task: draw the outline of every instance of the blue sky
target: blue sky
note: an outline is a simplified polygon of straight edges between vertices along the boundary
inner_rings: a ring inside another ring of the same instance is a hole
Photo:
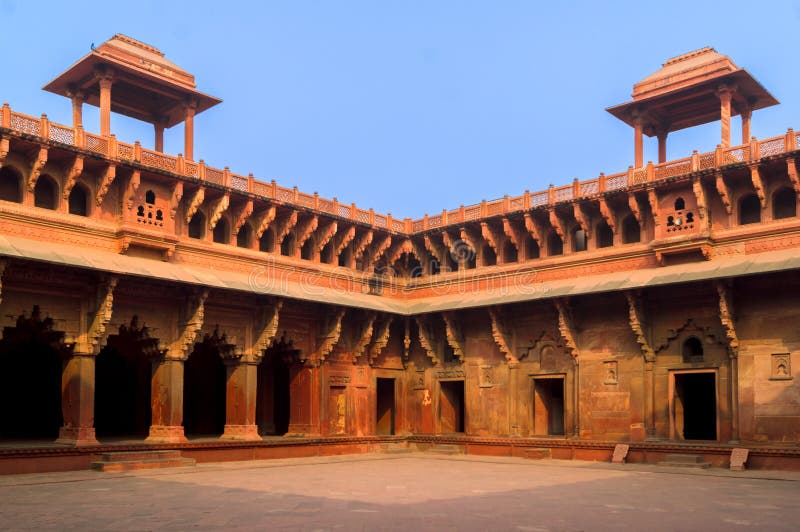
[[[195,157],[211,165],[291,186],[401,217],[415,217],[522,192],[624,170],[633,160],[632,130],[606,112],[605,108],[628,100],[634,83],[658,69],[666,59],[710,44],[758,79],[782,104],[754,114],[752,134],[764,139],[800,125],[800,79],[796,41],[800,3],[773,1],[766,8],[752,2],[673,2],[393,1],[298,0],[249,2],[156,1],[118,2],[0,0],[0,50],[0,100],[29,115],[45,113],[55,122],[71,123],[69,100],[39,90],[41,86],[114,33],[124,33],[162,49],[167,58],[194,74],[200,90],[225,100],[196,119]],[[667,148],[670,159],[713,149],[719,138],[719,123],[671,135]],[[152,127],[114,115],[111,128],[120,140],[152,147]],[[182,152],[182,126],[166,131],[165,152]],[[100,130],[96,109],[86,107],[84,123],[88,131]],[[655,140],[645,139],[645,160],[657,158]],[[740,134],[736,120],[733,139]]]

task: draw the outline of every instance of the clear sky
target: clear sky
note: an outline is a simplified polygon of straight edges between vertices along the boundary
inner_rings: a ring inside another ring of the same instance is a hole
[[[39,88],[113,34],[120,32],[158,47],[169,59],[195,75],[199,90],[222,98],[224,102],[195,119],[195,158],[214,166],[291,186],[399,217],[415,217],[522,192],[624,170],[633,160],[632,130],[606,112],[604,108],[629,100],[633,83],[657,70],[666,59],[710,44],[745,68],[783,103],[754,114],[752,133],[760,138],[779,135],[789,127],[800,128],[799,4],[795,2],[578,2],[401,0],[296,0],[248,2],[143,0],[131,2],[0,0],[0,100],[29,115],[47,114],[52,121],[71,124],[70,101]],[[668,145],[669,159],[712,150],[719,140],[719,123],[671,135]],[[120,140],[153,147],[152,127],[114,114],[111,128]],[[182,125],[166,131],[165,152],[182,152]],[[84,125],[88,131],[100,131],[96,108],[85,108]],[[645,139],[645,160],[656,158],[655,139]],[[739,122],[735,119],[733,139],[739,138]]]

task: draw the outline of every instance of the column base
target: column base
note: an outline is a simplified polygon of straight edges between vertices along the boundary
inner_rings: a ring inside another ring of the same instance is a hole
[[[262,440],[262,438],[259,434],[257,425],[236,425],[226,424],[224,428],[224,432],[220,438],[224,440],[256,441]]]
[[[83,446],[98,445],[99,443],[96,437],[94,428],[80,427],[61,427],[59,431],[59,436],[55,443],[59,444],[77,446]]]
[[[149,434],[145,441],[148,443],[183,443],[188,441],[185,435],[183,426],[170,426],[152,425],[150,428]]]

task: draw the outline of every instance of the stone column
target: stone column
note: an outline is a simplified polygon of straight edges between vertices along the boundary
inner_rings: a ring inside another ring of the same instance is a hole
[[[738,354],[730,353],[730,378],[729,383],[730,391],[731,439],[729,443],[739,443],[739,410],[738,389],[739,385],[738,380]]]
[[[508,361],[509,377],[508,385],[509,387],[508,393],[509,427],[509,435],[513,437],[520,437],[519,411],[518,388],[519,371],[520,363],[517,361]]]
[[[667,158],[666,153],[666,144],[668,132],[663,130],[657,133],[658,143],[658,163],[666,162]]]
[[[751,122],[752,108],[748,105],[741,105],[740,117],[741,115],[741,120],[742,144],[746,144],[750,142],[751,134]]]
[[[310,361],[305,364],[291,364],[290,369],[291,378],[290,387],[291,402],[290,407],[290,420],[287,435],[300,436],[319,436],[321,432],[320,421],[321,381],[321,370],[318,364]]]
[[[194,119],[196,108],[196,102],[190,101],[184,107],[185,112],[184,133],[185,133],[184,138],[185,145],[184,150],[184,158],[189,161],[193,161],[193,143]]]
[[[721,144],[724,149],[730,146],[730,128],[731,106],[731,100],[734,90],[734,89],[723,85],[719,87],[717,94],[720,100],[721,124]]]
[[[639,168],[643,166],[643,127],[641,118],[636,118],[634,124],[634,167]]]
[[[155,136],[154,147],[155,151],[163,153],[164,149],[163,147],[164,129],[165,129],[163,119],[158,118],[153,122],[154,128],[154,132]]]
[[[93,445],[98,443],[95,436],[94,419],[95,384],[95,355],[91,353],[73,353],[65,362],[62,374],[62,403],[63,425],[60,429],[59,436],[55,443],[74,445]]]
[[[152,397],[151,407],[152,417],[150,431],[146,441],[154,443],[178,443],[187,441],[184,433],[183,420],[183,400],[184,359],[165,357],[160,356],[152,360],[152,379],[151,383]]]
[[[84,91],[70,90],[66,94],[71,98],[72,104],[73,129],[82,128],[82,105],[86,98]]]
[[[100,89],[100,135],[106,137],[110,135],[111,90],[113,82],[113,76],[107,73],[100,76],[98,81]]]
[[[574,370],[573,393],[573,421],[574,425],[573,434],[574,438],[580,438],[580,367],[578,359],[574,358]]]
[[[645,360],[645,368],[644,366],[645,376],[644,382],[645,388],[645,413],[646,435],[646,439],[656,439],[655,416],[655,373],[654,368],[655,364],[655,360]]]
[[[250,441],[261,440],[256,422],[256,409],[257,375],[258,363],[254,361],[231,358],[225,360],[227,373],[226,388],[226,422],[222,439],[237,440],[246,440]]]

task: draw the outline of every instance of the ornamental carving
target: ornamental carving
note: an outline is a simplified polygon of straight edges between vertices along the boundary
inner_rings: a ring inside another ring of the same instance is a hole
[[[445,323],[446,338],[448,343],[453,350],[455,356],[461,364],[464,362],[465,354],[465,342],[460,323],[455,313],[451,312],[442,313]]]
[[[71,191],[75,184],[78,176],[83,172],[84,164],[84,158],[82,155],[78,155],[73,158],[72,162],[65,173],[65,181],[63,189],[63,198],[68,199]]]
[[[97,206],[101,206],[104,199],[108,191],[116,176],[116,166],[110,163],[106,168],[101,178],[96,197],[96,202]]]
[[[638,294],[629,291],[625,293],[628,304],[629,316],[629,324],[633,332],[637,342],[640,346],[645,361],[652,362],[655,360],[655,354],[647,339],[644,329],[644,323],[643,312],[641,308],[641,300]]]

